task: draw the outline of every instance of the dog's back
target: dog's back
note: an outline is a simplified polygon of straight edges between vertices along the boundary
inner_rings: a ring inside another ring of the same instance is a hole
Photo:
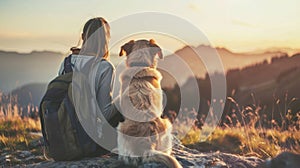
[[[130,118],[134,117],[134,120],[142,122],[149,121],[162,115],[162,109],[163,111],[162,102],[162,91],[160,86],[160,82],[162,78],[160,73],[155,69],[146,67],[146,68],[137,67],[133,67],[125,70],[121,75],[121,79],[122,87],[121,91],[122,97],[121,101],[122,109],[122,113],[126,116]]]

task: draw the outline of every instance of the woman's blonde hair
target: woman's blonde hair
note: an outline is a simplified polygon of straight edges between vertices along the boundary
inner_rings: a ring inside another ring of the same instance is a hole
[[[85,55],[96,56],[100,58],[108,59],[109,55],[108,49],[108,45],[110,37],[110,27],[108,23],[104,18],[100,17],[96,17],[91,19],[86,22],[83,28],[82,36],[83,44],[82,42],[82,47],[80,53],[81,55]]]

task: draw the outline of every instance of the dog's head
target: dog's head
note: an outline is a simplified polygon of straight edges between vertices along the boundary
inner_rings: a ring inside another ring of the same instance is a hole
[[[157,56],[161,59],[163,59],[163,55],[161,49],[155,42],[152,38],[151,40],[140,40],[136,41],[132,40],[122,46],[119,55],[120,56],[126,55],[127,56],[126,63],[128,67],[138,66],[147,67],[151,67],[155,68],[157,63],[156,56]]]

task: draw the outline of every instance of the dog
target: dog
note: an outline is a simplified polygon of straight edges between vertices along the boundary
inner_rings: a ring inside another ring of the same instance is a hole
[[[140,40],[136,41],[132,40],[122,46],[119,56],[122,56],[126,54],[126,69],[120,74],[121,90],[121,96],[120,100],[121,104],[121,110],[125,120],[118,125],[118,147],[119,159],[128,164],[136,166],[141,163],[149,162],[153,161],[162,163],[171,168],[180,168],[182,167],[178,161],[171,155],[172,147],[172,133],[171,135],[172,126],[169,120],[161,118],[163,110],[162,99],[162,91],[160,83],[162,76],[156,68],[157,66],[157,56],[161,59],[163,59],[163,55],[160,47],[159,47],[152,38],[151,40]]]

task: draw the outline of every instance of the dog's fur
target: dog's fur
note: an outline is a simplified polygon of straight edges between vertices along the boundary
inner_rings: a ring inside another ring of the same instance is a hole
[[[123,160],[127,164],[131,164],[136,166],[141,162],[148,162],[152,161],[161,162],[170,167],[182,167],[175,158],[171,156],[172,146],[172,136],[171,134],[172,126],[169,120],[161,118],[162,112],[162,92],[160,84],[162,77],[160,73],[156,69],[156,56],[163,58],[161,50],[159,46],[155,44],[154,40],[142,40],[134,41],[132,40],[121,47],[120,56],[126,54],[127,58],[126,60],[127,68],[121,75],[120,81],[122,85],[121,92],[121,110],[124,116],[125,120],[118,125],[118,145],[119,159]]]

